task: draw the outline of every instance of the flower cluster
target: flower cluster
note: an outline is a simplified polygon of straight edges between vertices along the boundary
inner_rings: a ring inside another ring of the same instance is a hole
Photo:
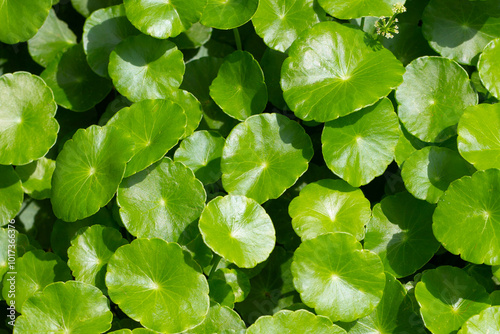
[[[398,3],[393,6],[393,14],[390,18],[382,17],[375,23],[376,31],[377,29],[377,34],[387,38],[393,38],[395,34],[399,34],[398,20],[396,17],[396,15],[406,12],[405,6],[401,3]]]

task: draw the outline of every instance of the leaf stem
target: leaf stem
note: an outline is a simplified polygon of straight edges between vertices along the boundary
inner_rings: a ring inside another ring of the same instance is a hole
[[[240,34],[238,28],[234,28],[233,30],[236,44],[237,48],[237,50],[242,50],[242,46]]]
[[[364,15],[361,19],[360,24],[361,31],[362,29],[364,32],[365,18]]]
[[[221,259],[221,256],[217,255],[219,254],[214,254],[213,260],[213,264],[208,277],[211,277],[212,275],[216,270],[219,263]]]

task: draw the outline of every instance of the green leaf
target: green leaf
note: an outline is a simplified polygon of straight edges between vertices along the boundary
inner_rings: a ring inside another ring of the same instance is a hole
[[[188,1],[182,0],[171,0],[167,1],[161,0],[124,0],[124,4],[126,9],[127,17],[133,25],[143,33],[159,39],[164,39],[170,37],[174,37],[187,30],[195,23],[199,21],[207,0],[192,0]]]
[[[491,168],[500,168],[500,138],[497,131],[500,127],[500,105],[496,104],[483,104],[467,108],[461,118],[458,125],[458,150],[462,156],[479,170],[483,170]]]
[[[450,58],[455,60],[462,64],[473,65],[477,62],[477,56],[489,42],[495,38],[500,37],[500,4],[494,0],[471,1],[465,0],[431,0],[427,6],[422,17],[423,25],[422,27],[425,38],[429,41],[430,46],[444,57]]]
[[[2,99],[0,106],[0,164],[9,165],[9,164],[22,165],[29,163],[46,155],[49,150],[56,142],[59,125],[55,118],[57,107],[51,90],[40,77],[24,72],[18,72],[11,74],[5,74],[0,77],[0,92]]]
[[[458,334],[476,334],[491,333],[500,332],[500,306],[495,306],[487,308],[480,313],[468,319],[464,324]]]
[[[327,316],[333,321],[352,321],[370,314],[381,300],[385,284],[384,267],[379,257],[371,251],[363,250],[361,244],[351,235],[347,233],[328,233],[303,242],[295,252],[291,269],[293,274],[295,287],[300,294],[303,302],[307,305],[314,308],[317,314]]]
[[[228,334],[244,332],[246,328],[244,323],[236,312],[227,307],[216,304],[212,304],[204,321],[199,325],[185,332],[191,334],[214,334],[212,333]]]
[[[131,234],[140,238],[151,238],[156,237],[175,242],[180,241],[182,237],[188,237],[190,225],[199,217],[205,205],[206,195],[202,183],[196,179],[192,171],[181,163],[174,162],[168,158],[164,158],[141,172],[123,180],[117,195],[117,201],[120,208],[120,216],[126,228]]]
[[[179,49],[196,49],[201,47],[209,41],[211,37],[212,33],[212,28],[205,26],[198,22],[194,24],[187,30],[176,37],[172,39]]]
[[[402,192],[395,195],[386,197],[378,204],[374,206],[372,219],[367,226],[364,244],[365,248],[378,254],[383,262],[386,271],[397,277],[405,277],[412,274],[423,266],[433,257],[440,245],[433,236],[432,225],[432,215],[436,206],[416,199],[406,192]]]
[[[62,333],[67,332],[77,334],[92,334],[103,333],[111,328],[112,314],[109,308],[109,302],[99,289],[88,284],[73,281],[69,281],[65,283],[59,282],[48,285],[42,292],[35,295],[30,298],[24,303],[21,316],[17,318],[14,329],[14,334],[31,333]]]
[[[118,305],[123,312],[136,321],[140,321],[142,325],[150,329],[162,332],[177,333],[194,327],[201,323],[205,318],[209,309],[208,284],[204,275],[199,272],[199,267],[188,255],[183,253],[182,249],[177,243],[168,243],[163,240],[155,238],[156,239],[136,239],[131,244],[120,247],[111,258],[108,264],[108,272],[106,276],[106,283],[111,300]]]
[[[276,0],[261,0],[257,11],[252,19],[256,32],[264,41],[266,45],[275,50],[286,52],[291,45],[303,31],[305,31],[326,18],[324,11],[316,4],[314,0],[290,0],[286,1]]]
[[[178,50],[174,43],[166,40],[160,40],[143,35],[129,37],[115,47],[110,56],[110,61],[108,69],[116,89],[123,95],[132,101],[136,102],[146,99],[157,99],[168,98],[168,93],[172,90],[177,89],[181,84],[185,68],[182,52]]]
[[[280,87],[281,71],[282,65],[287,56],[286,54],[269,48],[267,48],[262,57],[260,64],[263,71],[265,77],[265,81],[268,91],[268,96],[269,100],[273,105],[279,109],[284,110],[289,109],[283,97],[283,92],[281,86]]]
[[[72,139],[66,142],[63,149],[59,154],[56,161],[56,167],[52,180],[52,195],[51,200],[55,215],[60,219],[71,222],[91,216],[110,201],[116,192],[124,174],[127,161],[132,157],[132,142],[124,134],[114,127],[99,127],[94,125],[86,129],[81,129],[76,132]]]
[[[108,69],[109,57],[114,48],[122,41],[129,37],[140,33],[128,20],[126,16],[124,5],[112,6],[114,7],[105,8],[95,11],[85,22],[83,34],[82,38],[84,51],[87,56],[87,60],[90,67],[95,73],[103,77],[108,77]]]
[[[15,258],[17,259],[22,256],[27,252],[35,249],[35,247],[31,245],[28,238],[25,234],[19,233],[16,229],[15,222],[14,224],[10,224],[14,227],[6,228],[0,228],[0,283],[6,272],[15,270],[15,263],[11,260],[15,260],[12,256],[9,262],[9,248],[12,252],[12,246],[8,247],[15,244],[16,250]],[[14,240],[11,243],[10,240]]]
[[[182,107],[187,118],[187,123],[185,131],[183,138],[190,136],[198,127],[203,116],[202,106],[195,96],[189,92],[184,90],[177,89],[170,92],[166,99],[173,101],[178,104]]]
[[[302,127],[297,123],[280,114],[263,114],[250,117],[235,127],[227,138],[223,153],[221,165],[223,188],[231,194],[243,195],[254,199],[261,204],[269,199],[278,198],[287,188],[291,187],[308,168],[308,163],[312,157],[313,153],[311,140]]]
[[[113,228],[97,224],[89,227],[85,227],[80,230],[75,238],[71,240],[71,246],[68,250],[68,264],[76,280],[96,286],[107,295],[107,289],[105,283],[105,277],[108,261],[117,249],[121,246],[127,243],[119,231]]]
[[[500,98],[500,74],[498,68],[500,64],[499,60],[500,56],[500,39],[495,39],[488,44],[483,50],[482,54],[480,55],[477,67],[478,69],[481,82],[490,93],[498,99]]]
[[[205,184],[210,184],[219,180],[222,174],[220,168],[222,153],[225,142],[225,139],[216,132],[208,131],[197,131],[182,141],[174,156],[176,161],[183,163],[187,166],[194,172],[196,177]]]
[[[480,264],[496,265],[500,264],[500,204],[497,200],[500,189],[500,170],[496,169],[476,172],[471,177],[467,176],[453,182],[441,198],[439,202],[433,217],[433,226],[434,234],[447,250],[454,254],[459,255],[465,260],[473,263]]]
[[[294,111],[296,116],[304,120],[314,120],[320,122],[325,122],[347,115],[367,106],[374,104],[381,98],[389,94],[391,90],[401,84],[404,68],[392,53],[373,41],[370,36],[351,26],[332,22],[322,22],[304,32],[292,45],[288,51],[289,56],[283,64],[281,84],[284,92],[284,98],[290,108]]]
[[[219,29],[232,29],[243,25],[251,19],[257,10],[259,4],[259,0],[226,0],[222,1],[218,0],[207,0],[206,6],[201,17],[201,23],[207,26]]]
[[[45,80],[48,86],[53,90],[55,101],[61,106],[67,109],[75,111],[86,111],[93,107],[104,99],[111,90],[112,86],[110,81],[95,74],[89,66],[81,43],[68,49],[60,56],[50,62],[45,70],[41,73],[41,77]]]
[[[21,181],[12,166],[6,166],[0,165],[0,226],[7,225],[17,214],[21,209],[24,196]]]
[[[264,261],[268,258],[274,247],[276,239],[274,227],[270,218],[265,211],[255,200],[241,196],[236,196],[230,195],[225,197],[217,197],[208,204],[201,215],[199,223],[199,228],[205,242],[213,251],[239,267],[247,268],[251,268]]]
[[[312,239],[319,235],[331,232],[346,232],[352,234],[358,240],[363,240],[365,226],[371,218],[370,202],[366,199],[361,190],[353,187],[342,180],[337,180],[325,179],[307,185],[300,191],[300,195],[292,200],[289,207],[289,214],[292,218],[292,224],[296,233],[304,240]]]
[[[22,311],[22,306],[26,300],[37,292],[42,290],[49,284],[54,282],[71,280],[72,278],[69,268],[58,256],[52,253],[47,253],[42,250],[34,250],[24,254],[24,255],[16,260],[15,265],[15,274],[11,270],[4,276],[2,294],[5,300],[9,304],[14,303],[17,311]],[[12,289],[13,282],[15,287]]]
[[[260,317],[253,325],[249,327],[246,333],[249,334],[272,334],[276,333],[285,334],[301,333],[308,334],[341,334],[346,333],[343,329],[333,324],[327,317],[314,315],[313,313],[305,310],[299,310],[294,312],[287,310],[283,310],[271,316]]]
[[[127,135],[134,143],[134,155],[127,165],[124,177],[128,177],[146,168],[155,162],[161,160],[170,149],[176,145],[180,138],[184,135],[186,127],[186,115],[182,107],[176,103],[168,100],[144,100],[134,104],[130,107],[121,109],[109,120],[107,124],[117,128],[121,132]]]
[[[452,60],[439,57],[421,57],[407,65],[403,83],[396,89],[396,98],[399,105],[398,110],[399,118],[410,133],[425,142],[441,142],[455,135],[458,122],[466,107],[478,104],[478,97],[471,84],[467,73],[461,66]]]
[[[227,285],[229,285],[232,291],[233,296],[235,302],[242,302],[248,295],[250,291],[251,287],[248,276],[240,269],[219,268],[212,275],[215,279],[219,279],[225,281]]]
[[[419,199],[428,201],[430,203],[437,203],[439,199],[446,190],[452,181],[456,180],[466,175],[472,175],[476,169],[466,161],[455,151],[442,147],[428,146],[412,154],[404,163],[401,173],[406,189],[414,196]]]
[[[16,171],[22,183],[22,190],[32,198],[40,200],[50,198],[51,194],[51,181],[53,173],[55,169],[55,161],[44,157],[26,165],[16,167]]]
[[[336,174],[353,186],[358,187],[372,181],[375,177],[383,174],[387,167],[394,160],[395,149],[399,139],[400,131],[397,116],[394,112],[392,104],[386,97],[374,105],[357,112],[326,123],[321,137],[323,156],[329,168]]]
[[[76,11],[85,17],[87,17],[93,13],[93,12],[102,8],[109,7],[115,5],[121,4],[123,0],[71,0],[72,5]]]
[[[404,4],[405,1],[397,0],[346,0],[318,0],[320,5],[324,8],[327,13],[339,19],[346,19],[357,18],[365,16],[389,16],[393,15],[392,6],[398,3]]]
[[[415,295],[420,306],[420,312],[427,328],[435,334],[447,334],[459,329],[465,321],[474,315],[489,307],[490,299],[483,287],[461,269],[449,266],[440,266],[438,268],[426,271],[422,275],[421,281],[417,283],[415,290]]]
[[[35,36],[28,41],[28,49],[31,56],[35,62],[45,67],[54,59],[71,47],[77,44],[77,39],[75,35],[64,21],[60,20],[53,9],[51,9],[47,18],[42,26],[38,31]]]
[[[226,58],[220,68],[217,76],[210,86],[210,95],[220,108],[228,115],[241,121],[253,115],[263,112],[267,104],[268,98],[266,85],[264,81],[264,75],[259,64],[250,53],[243,51],[235,51]]]
[[[27,41],[35,35],[46,19],[52,6],[52,0],[41,0],[37,1],[25,0],[3,0],[0,6],[0,41],[5,43],[12,44]]]

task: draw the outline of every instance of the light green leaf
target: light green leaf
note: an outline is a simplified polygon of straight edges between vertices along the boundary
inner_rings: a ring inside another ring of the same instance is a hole
[[[147,99],[158,99],[167,98],[169,92],[180,87],[185,69],[182,52],[178,50],[174,43],[166,40],[160,40],[143,35],[129,37],[119,44],[116,47],[110,56],[109,73],[118,92],[135,102]]]
[[[412,274],[426,264],[433,256],[440,246],[433,235],[432,226],[432,217],[435,206],[423,201],[418,200],[405,191],[395,195],[386,197],[378,204],[374,206],[372,219],[367,226],[364,244],[365,248],[374,252],[380,256],[386,271],[397,277],[405,277]]]
[[[176,37],[172,39],[179,49],[196,49],[201,47],[210,40],[212,33],[212,28],[205,26],[198,22],[194,24],[187,30]]]
[[[121,132],[130,137],[134,144],[134,154],[131,160],[128,162],[124,177],[128,177],[146,168],[155,162],[161,160],[170,149],[176,145],[180,138],[184,135],[186,127],[186,115],[182,107],[176,103],[168,100],[144,100],[133,104],[131,107],[121,109],[109,120],[107,124],[117,128]]]
[[[16,320],[16,324],[14,328],[14,334],[33,333],[60,333],[69,332],[75,334],[96,334],[105,332],[111,328],[112,314],[109,308],[109,302],[99,289],[91,285],[79,282],[71,281],[64,283],[60,282],[49,284],[42,292],[35,295],[28,299],[24,304],[22,310],[22,315]]]
[[[500,64],[500,39],[495,39],[488,44],[483,50],[482,54],[480,55],[477,67],[478,69],[481,82],[490,93],[498,99],[500,98],[500,74],[498,68]],[[500,22],[500,18],[496,19]],[[500,31],[499,34],[500,37]]]
[[[429,143],[424,142],[412,135],[405,129],[403,125],[400,124],[401,131],[399,139],[395,151],[395,160],[399,167],[401,168],[404,162],[412,154],[417,151],[429,145]]]
[[[259,0],[208,0],[203,12],[201,19],[201,23],[207,26],[219,29],[232,29],[243,25],[251,19],[257,10],[259,4]]]
[[[316,4],[314,0],[261,0],[257,11],[252,19],[256,32],[264,41],[266,45],[275,50],[285,52],[303,31],[310,29],[313,26],[326,18],[324,11]]]
[[[430,203],[437,203],[439,199],[446,190],[452,181],[456,180],[466,175],[472,175],[476,169],[466,161],[455,151],[442,147],[428,146],[412,154],[404,163],[401,173],[406,189],[414,196],[419,199],[428,201]]]
[[[52,91],[41,78],[26,72],[17,72],[13,74],[5,74],[0,77],[0,93],[2,97],[0,104],[0,164],[9,165],[9,164],[20,165],[27,164],[46,155],[49,150],[56,142],[59,125],[55,118],[57,108]]]
[[[46,19],[52,6],[52,0],[41,0],[37,1],[27,0],[3,0],[0,6],[0,41],[5,43],[12,44],[27,41],[35,35]]]
[[[265,211],[255,200],[241,196],[236,196],[230,195],[225,197],[217,197],[208,204],[201,215],[199,223],[199,228],[205,242],[213,251],[239,267],[247,268],[251,268],[266,260],[274,248],[275,242],[275,232],[274,227],[270,218]]]
[[[56,167],[52,180],[52,195],[51,200],[55,215],[60,219],[71,222],[91,216],[110,201],[116,192],[124,174],[127,161],[131,159],[133,146],[131,141],[124,134],[114,127],[99,127],[94,125],[86,129],[81,129],[76,132],[72,139],[66,142],[56,161]]]
[[[150,329],[162,332],[177,333],[194,327],[200,324],[205,318],[209,309],[208,284],[204,275],[199,272],[199,267],[190,257],[183,252],[181,247],[175,243],[168,243],[163,240],[155,238],[156,239],[136,239],[131,244],[120,247],[111,258],[108,264],[108,272],[106,276],[106,283],[111,300],[118,305],[123,312],[136,321],[140,321],[142,325]]]
[[[124,0],[127,16],[131,23],[142,32],[153,37],[163,39],[176,36],[190,28],[192,25],[200,20],[202,12],[208,0],[192,0],[188,1],[182,0],[171,0],[167,1],[161,0]]]
[[[420,306],[420,312],[427,328],[435,334],[448,334],[459,329],[465,321],[474,315],[489,307],[490,299],[483,287],[461,269],[449,266],[440,266],[438,268],[426,271],[422,275],[421,281],[417,283],[415,290],[415,295]]]
[[[473,65],[477,62],[477,56],[490,41],[500,36],[500,3],[495,0],[469,1],[468,0],[432,0],[426,7],[422,17],[423,24],[422,27],[425,38],[429,41],[430,46],[444,57],[450,58],[455,60],[462,64]]]
[[[496,333],[500,332],[500,306],[494,306],[488,308],[484,310],[480,313],[468,319],[464,324],[458,334],[477,334],[492,333]]]
[[[75,111],[86,111],[93,107],[104,99],[112,89],[112,85],[110,81],[95,74],[89,66],[81,43],[68,49],[60,56],[50,62],[45,70],[41,73],[41,77],[45,80],[48,86],[53,90],[55,101],[61,106],[67,109]]]
[[[176,161],[183,163],[187,166],[194,172],[196,177],[205,184],[210,184],[219,180],[222,174],[220,168],[222,153],[225,142],[225,139],[216,132],[208,131],[197,131],[182,141],[174,156]]]
[[[190,136],[198,127],[203,116],[202,106],[195,96],[189,92],[184,90],[177,89],[170,92],[166,99],[170,100],[178,104],[182,107],[187,118],[187,123],[185,131],[183,138]]]
[[[321,137],[323,156],[329,168],[336,174],[355,187],[367,184],[377,176],[382,175],[388,166],[394,159],[395,149],[399,139],[400,131],[397,116],[394,112],[392,104],[386,97],[374,105],[357,112],[326,123]]]
[[[243,195],[254,199],[261,204],[269,199],[278,198],[287,188],[291,187],[308,168],[308,163],[312,157],[313,153],[311,140],[300,125],[284,116],[279,114],[263,114],[250,117],[235,127],[227,138],[223,153],[221,165],[223,187],[229,194]]]
[[[124,5],[119,5],[111,7],[100,9],[94,12],[85,22],[83,29],[83,46],[89,65],[94,72],[103,77],[108,77],[108,69],[109,57],[114,48],[122,41],[129,37],[140,33],[128,20],[126,16]]]
[[[259,64],[250,53],[243,51],[235,51],[226,58],[220,68],[217,76],[210,86],[210,95],[220,108],[228,115],[241,121],[255,114],[259,114],[265,109],[268,100],[267,89],[264,79],[264,75]]]
[[[68,264],[76,280],[96,286],[107,295],[107,289],[105,283],[105,277],[108,261],[117,249],[121,246],[127,243],[119,231],[113,228],[97,224],[89,227],[85,227],[80,230],[75,238],[71,240],[71,246],[68,250]]]
[[[391,90],[401,84],[404,68],[389,50],[383,48],[363,32],[348,25],[344,25],[334,22],[322,22],[304,32],[292,45],[288,51],[289,56],[283,64],[281,84],[284,92],[284,98],[290,108],[294,111],[296,116],[304,120],[314,120],[320,122],[330,121],[376,103],[379,99],[389,94]]]
[[[211,334],[215,333],[226,334],[239,334],[245,332],[246,326],[237,313],[231,309],[227,307],[216,304],[212,304],[205,319],[201,324],[186,332],[186,334]]]
[[[364,237],[365,224],[367,224],[371,217],[370,202],[366,199],[361,190],[353,187],[342,180],[337,180],[325,179],[307,185],[300,191],[300,195],[292,200],[289,207],[289,214],[292,218],[292,224],[296,233],[304,240],[308,240],[329,232],[346,232],[351,234],[361,241]]]
[[[479,105],[467,108],[461,118],[458,125],[458,150],[462,156],[479,170],[483,170],[491,168],[500,168],[500,138],[499,134],[500,124],[500,104],[494,104],[492,105],[486,104]]]
[[[190,227],[200,215],[205,205],[206,195],[202,183],[196,179],[192,171],[181,163],[172,161],[168,158],[164,158],[141,172],[123,180],[117,195],[117,201],[120,208],[120,216],[126,228],[131,234],[140,238],[150,238],[157,237],[169,241],[182,241],[182,237],[189,239]]]
[[[27,252],[35,249],[35,247],[30,244],[28,237],[24,234],[18,232],[14,223],[11,228],[0,228],[0,283],[6,272],[15,270],[14,258],[11,257],[11,261],[9,261],[9,248],[12,256],[13,246],[8,247],[15,244],[16,249],[15,259],[16,259],[22,256]],[[10,240],[13,240],[11,244]]]
[[[97,10],[103,8],[109,7],[115,5],[121,4],[123,0],[71,0],[72,5],[75,9],[78,12],[85,17],[87,17]]]
[[[367,16],[391,16],[393,13],[393,5],[399,3],[404,4],[405,0],[318,0],[320,5],[325,9],[327,13],[339,19],[346,19],[357,18]]]
[[[448,189],[441,198],[439,202],[433,217],[433,230],[436,237],[449,252],[459,255],[465,260],[473,263],[480,264],[496,265],[500,264],[500,203],[497,199],[500,191],[500,170],[496,169],[476,172],[471,176],[466,176],[451,183]]]
[[[455,135],[458,122],[466,107],[478,104],[478,97],[471,84],[467,73],[461,66],[452,60],[439,57],[422,57],[413,61],[407,66],[403,84],[396,89],[396,98],[399,105],[398,110],[399,118],[410,133],[425,142],[441,142]]]
[[[22,183],[23,191],[32,198],[40,200],[50,198],[51,194],[51,181],[53,173],[55,169],[55,161],[44,157],[26,165],[16,167],[16,171]]]
[[[21,181],[12,166],[6,166],[0,165],[0,226],[7,225],[17,214],[20,210],[22,206],[24,196]]]
[[[303,302],[307,305],[314,308],[317,314],[327,316],[333,321],[352,321],[370,314],[381,300],[385,284],[384,267],[379,257],[371,251],[363,250],[361,244],[351,235],[347,233],[328,233],[303,242],[295,252],[291,269],[293,274],[295,287],[300,294]]]
[[[28,41],[28,49],[33,60],[42,66],[46,67],[52,60],[56,58],[62,53],[72,46],[77,44],[77,39],[75,34],[71,30],[66,23],[58,18],[53,9],[51,9],[47,18],[42,26],[38,31],[35,36]]]

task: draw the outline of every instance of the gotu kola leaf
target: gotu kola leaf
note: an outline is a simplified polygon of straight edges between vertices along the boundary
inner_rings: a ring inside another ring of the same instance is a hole
[[[500,39],[495,39],[488,44],[484,49],[479,58],[478,65],[477,65],[481,82],[490,93],[498,99],[500,98],[500,75],[499,70],[500,60]]]
[[[33,37],[43,24],[47,17],[52,6],[52,0],[42,0],[34,2],[30,0],[5,0],[0,6],[0,41],[5,43],[12,44],[26,41]]]
[[[51,181],[53,173],[55,169],[55,161],[44,157],[29,164],[16,167],[16,172],[21,180],[23,189],[26,194],[35,199],[41,200],[50,197],[51,193]]]
[[[496,333],[500,332],[500,306],[494,306],[486,309],[468,319],[464,324],[458,334],[475,334],[492,333]]]
[[[259,5],[259,0],[226,0],[222,1],[218,0],[208,0],[201,16],[201,22],[203,25],[219,29],[231,29],[239,27],[249,21],[255,13]]]
[[[22,206],[24,196],[21,181],[12,166],[8,166],[0,165],[0,226],[7,225],[11,219],[14,219],[16,215],[20,210]]]
[[[319,0],[319,4],[325,9],[328,14],[340,19],[347,19],[358,18],[366,16],[391,16],[393,13],[393,6],[397,4],[404,4],[404,0],[347,0]]]

